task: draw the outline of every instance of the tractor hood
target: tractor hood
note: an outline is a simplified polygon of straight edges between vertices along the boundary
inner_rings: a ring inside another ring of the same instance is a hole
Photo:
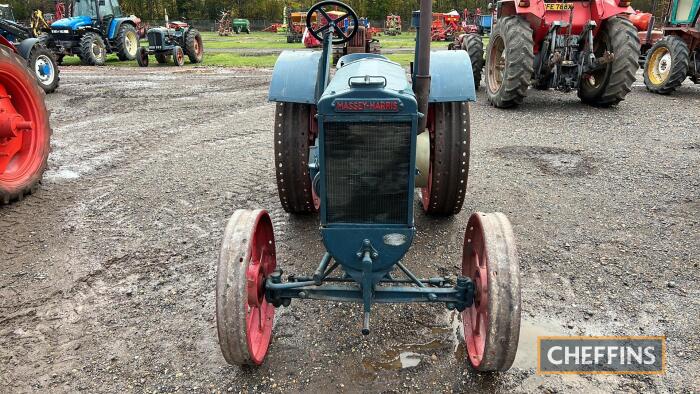
[[[81,27],[88,26],[92,24],[92,18],[88,16],[74,16],[76,17],[65,18],[58,20],[51,24],[51,29],[64,29],[75,30]]]

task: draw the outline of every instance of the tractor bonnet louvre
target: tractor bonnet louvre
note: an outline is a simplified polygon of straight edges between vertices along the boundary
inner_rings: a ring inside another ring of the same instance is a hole
[[[408,210],[411,140],[411,123],[407,122],[358,123],[338,122],[326,122],[324,126],[324,132],[326,196],[326,215],[328,223],[389,224],[406,224],[408,219]]]
[[[163,45],[163,35],[161,32],[157,31],[149,31],[147,35],[148,35],[148,41],[150,46],[157,47],[162,47]]]

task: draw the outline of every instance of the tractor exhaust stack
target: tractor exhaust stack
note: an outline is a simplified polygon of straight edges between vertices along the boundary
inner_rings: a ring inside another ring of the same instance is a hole
[[[419,120],[418,134],[422,133],[426,128],[427,124],[428,108],[428,101],[430,90],[431,77],[430,74],[430,54],[431,36],[432,14],[432,0],[421,0],[417,38],[417,46],[415,59],[416,61],[413,82],[413,90],[417,98],[418,110],[424,116]]]

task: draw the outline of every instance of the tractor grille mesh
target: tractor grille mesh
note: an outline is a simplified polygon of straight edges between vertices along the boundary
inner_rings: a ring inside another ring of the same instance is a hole
[[[163,45],[163,35],[161,32],[157,31],[152,31],[147,33],[148,38],[149,46],[158,47],[162,47]]]
[[[411,145],[411,123],[384,122],[366,123],[329,122],[324,124],[326,184],[326,214],[328,223],[393,224],[407,223],[409,190],[408,189]]]

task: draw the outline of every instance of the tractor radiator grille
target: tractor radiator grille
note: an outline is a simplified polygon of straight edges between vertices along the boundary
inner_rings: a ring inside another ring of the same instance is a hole
[[[408,190],[410,170],[411,134],[411,123],[384,122],[369,123],[326,122],[324,126],[325,149],[326,215],[327,223],[398,224],[408,223],[408,198],[413,195]]]
[[[156,31],[152,31],[147,33],[148,40],[149,44],[149,46],[154,47],[162,47],[163,45],[163,34],[160,32]]]

